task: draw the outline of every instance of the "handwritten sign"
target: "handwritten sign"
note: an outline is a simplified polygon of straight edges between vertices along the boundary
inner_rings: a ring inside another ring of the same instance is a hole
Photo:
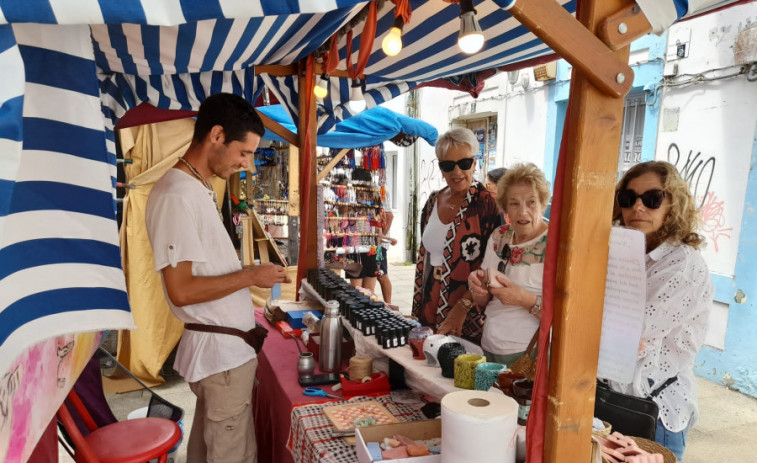
[[[613,226],[611,231],[606,284],[598,369],[598,377],[624,383],[632,382],[642,330],[646,296],[645,247],[645,237],[641,231]]]

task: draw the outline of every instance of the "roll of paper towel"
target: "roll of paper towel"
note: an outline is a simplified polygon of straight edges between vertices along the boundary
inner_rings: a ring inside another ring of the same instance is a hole
[[[514,463],[516,455],[516,440],[518,404],[510,397],[485,391],[472,390],[452,392],[445,395],[441,402],[442,436],[442,463],[474,462],[479,463]]]

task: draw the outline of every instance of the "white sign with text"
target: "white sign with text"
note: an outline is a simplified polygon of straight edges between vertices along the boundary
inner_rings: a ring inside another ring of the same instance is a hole
[[[646,293],[645,248],[645,237],[641,231],[613,226],[611,231],[601,336],[598,369],[597,376],[622,383],[632,383],[642,332]]]

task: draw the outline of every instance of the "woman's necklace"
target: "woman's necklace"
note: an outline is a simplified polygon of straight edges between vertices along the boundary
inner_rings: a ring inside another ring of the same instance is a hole
[[[217,195],[215,191],[212,187],[210,183],[203,177],[200,174],[183,156],[178,159],[183,162],[194,176],[211,192],[213,202],[219,214],[219,218],[223,219],[220,208],[218,206]]]
[[[462,198],[462,199],[458,201],[456,205],[454,205],[446,204],[446,207],[452,211],[455,211],[459,209],[462,205],[465,199],[465,197]],[[450,193],[450,195],[448,201],[451,202],[454,198]]]

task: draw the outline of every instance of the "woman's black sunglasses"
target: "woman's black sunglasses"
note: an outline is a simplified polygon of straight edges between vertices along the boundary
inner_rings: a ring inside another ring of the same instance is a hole
[[[475,160],[472,156],[468,158],[463,158],[457,161],[450,161],[450,160],[438,162],[440,169],[444,172],[448,173],[454,171],[456,164],[462,171],[468,170],[471,168]]]
[[[627,190],[622,190],[617,193],[617,199],[618,205],[622,208],[631,208],[636,202],[637,198],[641,198],[643,204],[646,208],[653,209],[657,209],[661,206],[666,194],[663,190],[655,189],[647,191],[639,195],[633,190],[625,189]]]

